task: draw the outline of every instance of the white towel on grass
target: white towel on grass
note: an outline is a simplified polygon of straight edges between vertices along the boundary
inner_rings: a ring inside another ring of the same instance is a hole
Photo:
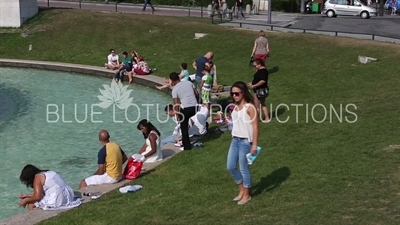
[[[135,192],[143,188],[142,187],[141,185],[130,185],[123,187],[118,190],[122,193]]]

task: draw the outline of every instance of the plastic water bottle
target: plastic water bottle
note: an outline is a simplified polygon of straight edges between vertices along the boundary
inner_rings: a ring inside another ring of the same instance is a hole
[[[254,156],[250,153],[247,154],[246,157],[247,155],[248,164],[251,165],[252,165],[252,164],[255,160],[259,154],[262,148],[259,146],[257,146],[257,152],[255,156]]]

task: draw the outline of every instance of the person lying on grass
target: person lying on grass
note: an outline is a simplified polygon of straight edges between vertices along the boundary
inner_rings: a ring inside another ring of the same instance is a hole
[[[189,73],[187,69],[187,63],[181,63],[180,69],[181,67],[181,72],[179,76],[180,80],[189,80]],[[157,86],[155,87],[159,90],[163,90],[163,89],[171,87],[171,83],[170,79],[164,78],[166,84],[162,86]]]

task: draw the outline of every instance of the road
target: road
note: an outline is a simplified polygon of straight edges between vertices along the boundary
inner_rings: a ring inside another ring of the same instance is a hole
[[[290,27],[293,28],[332,31],[355,33],[372,34],[400,39],[400,16],[392,16],[374,17],[370,19],[362,19],[359,17],[342,17],[330,18],[321,15],[317,15],[313,16],[297,17],[293,22],[295,23]]]
[[[151,14],[163,16],[178,16],[185,17],[189,16],[194,17],[202,17],[201,9],[199,8],[157,8],[155,5],[155,10],[153,13],[150,7],[146,7],[146,11],[142,12],[142,6],[134,5],[122,4],[118,4],[116,8],[115,3],[106,4],[98,3],[83,3],[79,4],[79,2],[55,1],[50,0],[49,3],[49,7],[60,8],[70,8],[94,10],[105,11],[115,11],[127,13],[142,14]],[[41,7],[48,7],[48,2],[45,0],[38,0],[38,5]],[[205,8],[203,12],[203,17],[209,17]]]
[[[272,12],[272,24],[276,26],[284,26],[290,23],[290,28],[307,29],[311,30],[344,32],[349,33],[372,34],[400,39],[400,16],[393,16],[373,17],[370,19],[362,19],[359,17],[347,17],[327,18],[326,16],[318,14],[305,15],[292,13],[286,13]],[[118,4],[117,6],[113,3],[108,4],[96,3],[82,3],[80,6],[79,2],[55,1],[51,0],[49,6],[57,8],[72,8],[108,11],[115,11],[127,13],[144,14],[151,14],[164,16],[197,17],[209,17],[206,7],[201,14],[201,8],[189,8],[179,7],[159,8],[155,7],[156,10],[153,12],[148,6],[145,12],[142,11],[142,6],[138,5]],[[246,25],[246,27],[257,27],[258,30],[261,25],[267,25],[267,14],[263,12],[259,15],[248,15],[246,20],[234,20],[230,23],[225,25],[234,25],[238,22],[245,23],[250,23],[254,25]],[[40,7],[47,7],[47,0],[37,0]]]

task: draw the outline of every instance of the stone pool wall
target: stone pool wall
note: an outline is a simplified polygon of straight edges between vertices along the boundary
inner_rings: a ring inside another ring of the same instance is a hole
[[[103,68],[105,67],[89,66],[80,64],[76,64],[53,62],[40,61],[28,60],[4,59],[0,59],[0,67],[7,67],[26,68],[47,70],[58,71],[64,72],[77,73],[81,75],[88,75],[104,77],[112,79],[114,76],[116,73],[108,69]],[[157,85],[164,85],[164,79],[160,77],[152,75],[147,75],[145,76],[137,76],[133,77],[133,83],[142,85],[150,87],[158,91],[155,87]],[[170,95],[172,90],[167,88],[161,91]],[[124,78],[126,82],[127,80],[126,75]]]
[[[95,76],[105,77],[111,80],[114,76],[114,72],[103,67],[89,66],[85,65],[64,63],[39,61],[6,59],[0,59],[0,67],[7,67],[26,68],[57,71],[66,72]],[[50,211],[38,210],[31,210],[0,221],[0,225],[33,225],[39,222],[53,217],[67,210]],[[155,85],[164,85],[164,79],[153,75],[147,75],[145,76],[137,76],[133,78],[133,83],[150,87],[157,91]],[[144,168],[148,171],[142,174],[151,173],[154,168],[180,151],[172,144],[169,144],[162,148],[164,159],[163,161],[144,165]],[[116,189],[130,182],[129,180],[125,180],[116,184],[95,186],[89,186],[85,191],[94,192],[99,192],[106,193]],[[84,199],[83,204],[92,201],[89,197],[82,196],[81,192],[75,193]],[[163,92],[170,95],[171,93],[171,89],[164,89]],[[95,155],[93,159],[95,161]]]

